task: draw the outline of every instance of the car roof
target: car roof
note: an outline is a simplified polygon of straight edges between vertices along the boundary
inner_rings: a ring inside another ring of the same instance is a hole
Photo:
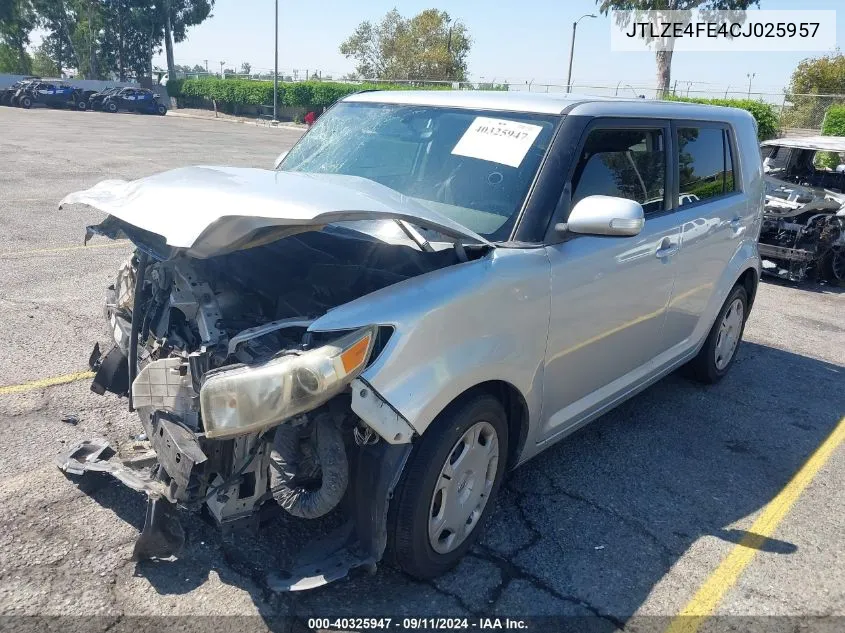
[[[344,98],[345,102],[398,104],[479,109],[542,114],[564,114],[594,116],[669,118],[681,118],[708,121],[722,121],[735,123],[753,121],[753,117],[746,111],[740,109],[683,102],[633,98],[623,98],[561,93],[539,93],[523,91],[430,90],[385,90],[354,93]]]
[[[768,140],[764,142],[760,145],[764,147],[773,146],[803,149],[821,151],[845,152],[845,137],[827,136],[808,136],[806,137],[791,137]]]

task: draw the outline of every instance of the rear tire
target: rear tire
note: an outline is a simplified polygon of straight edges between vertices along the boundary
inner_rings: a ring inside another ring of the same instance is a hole
[[[83,111],[87,110],[87,103],[83,100],[77,101],[76,106],[76,107],[79,111]]]
[[[22,108],[26,109],[30,109],[32,105],[32,100],[29,96],[24,96],[19,99],[19,103]]]
[[[502,481],[508,454],[508,425],[504,408],[494,396],[481,392],[458,400],[445,409],[429,427],[413,449],[389,508],[388,525],[388,551],[393,563],[406,573],[418,579],[429,579],[444,573],[455,565],[481,536],[484,522],[495,504],[494,500]],[[453,525],[458,529],[452,530],[447,527]]]
[[[118,108],[117,104],[116,104],[112,102],[109,102],[104,105],[104,110],[110,113],[117,113],[119,108]]]
[[[156,110],[158,115],[163,116],[167,114],[167,107],[163,104],[158,104],[157,108]]]
[[[743,285],[737,285],[732,290],[721,309],[713,325],[703,346],[695,358],[685,366],[685,375],[703,384],[714,384],[719,381],[727,374],[735,359],[742,337],[748,314],[748,295]]]

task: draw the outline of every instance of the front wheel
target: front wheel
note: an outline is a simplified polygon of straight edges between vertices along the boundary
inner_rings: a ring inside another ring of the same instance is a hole
[[[108,102],[104,107],[105,110],[110,113],[117,113],[118,111],[118,107],[116,103],[112,102]]]
[[[440,575],[455,565],[478,539],[502,481],[508,454],[508,428],[506,414],[500,402],[491,394],[479,393],[459,400],[451,405],[431,424],[413,450],[390,506],[388,525],[388,545],[393,562],[406,573],[420,579],[428,579]]]
[[[80,111],[85,111],[87,108],[87,102],[83,100],[80,100],[76,102],[76,108]]]
[[[19,104],[22,108],[27,109],[31,108],[32,104],[32,99],[28,96],[24,96],[19,99]]]
[[[733,288],[719,313],[703,346],[696,357],[686,367],[686,373],[693,379],[706,384],[714,384],[725,376],[733,363],[742,337],[748,313],[748,296],[744,286],[738,285]]]
[[[158,104],[156,108],[156,110],[157,114],[163,116],[167,114],[167,107],[163,104]]]

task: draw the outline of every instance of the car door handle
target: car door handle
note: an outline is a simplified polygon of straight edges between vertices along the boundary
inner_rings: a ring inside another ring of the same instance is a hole
[[[679,251],[679,247],[678,243],[673,243],[671,239],[667,238],[664,238],[655,252],[655,256],[659,259],[671,257]]]

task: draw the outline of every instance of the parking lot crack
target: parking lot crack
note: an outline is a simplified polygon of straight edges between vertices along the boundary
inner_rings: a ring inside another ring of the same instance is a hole
[[[585,599],[562,593],[537,576],[485,546],[480,545],[468,554],[496,566],[500,572],[502,581],[493,593],[491,608],[495,606],[509,584],[515,580],[522,580],[537,589],[545,592],[562,601],[579,606],[589,611],[595,616],[608,622],[618,629],[624,628],[624,621],[611,615],[605,613]]]
[[[443,596],[455,600],[462,609],[474,617],[482,617],[485,613],[472,608],[460,595],[451,592],[438,586],[434,581],[428,581],[426,584],[437,593]]]
[[[611,507],[607,506],[587,497],[564,488],[545,473],[544,475],[554,493],[583,503],[600,512],[607,514],[620,521],[647,537],[658,549],[669,565],[681,552],[674,552],[671,547],[666,544],[642,522]],[[545,496],[540,493],[534,493],[540,496]]]

